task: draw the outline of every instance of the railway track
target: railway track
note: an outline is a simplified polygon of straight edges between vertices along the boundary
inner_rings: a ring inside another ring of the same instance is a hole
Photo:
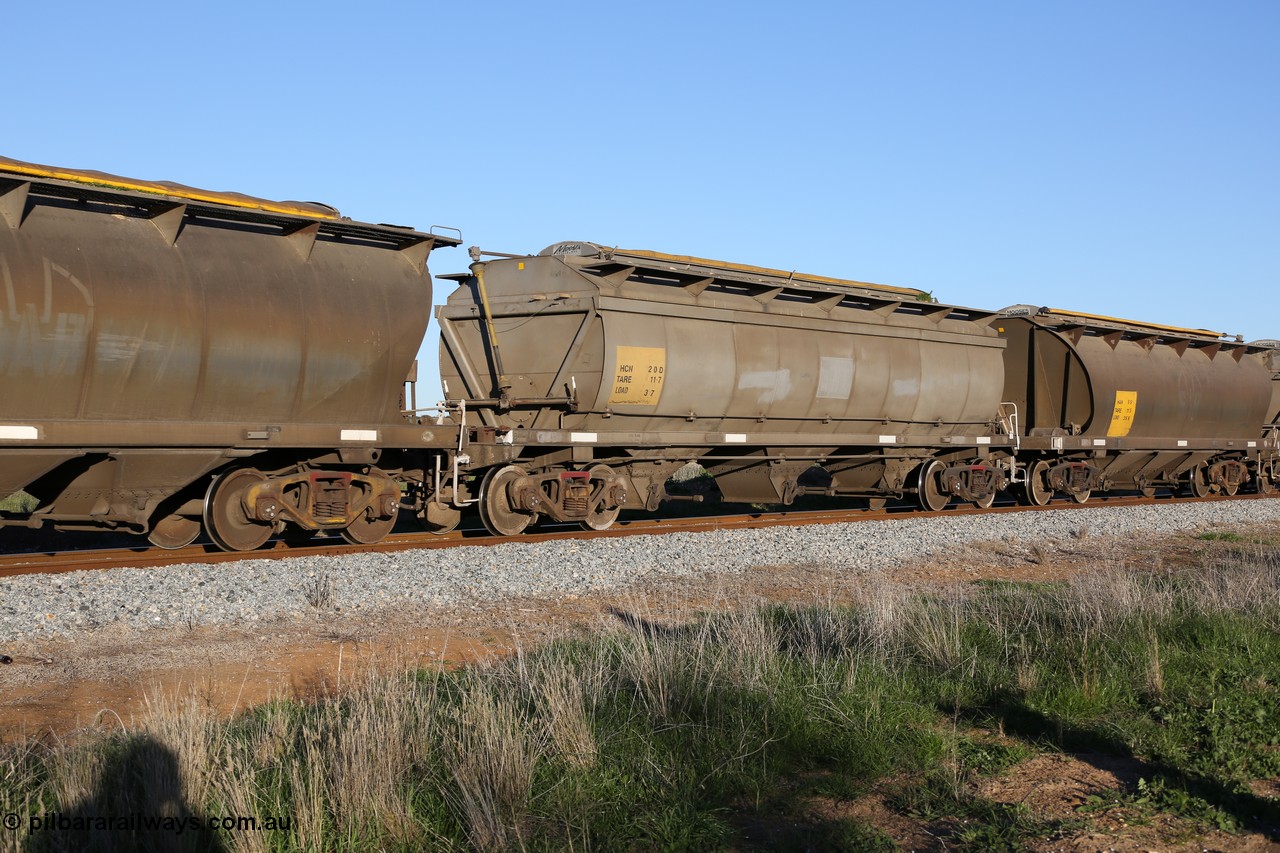
[[[995,513],[1037,512],[1066,509],[1084,511],[1096,508],[1261,499],[1272,495],[1214,496],[1198,498],[1119,496],[1094,499],[1083,505],[1064,500],[1040,507],[1009,503],[982,510],[964,504],[935,512],[924,512],[907,505],[877,510],[849,509],[745,513],[662,519],[644,518],[623,520],[604,531],[588,531],[565,525],[514,536],[492,536],[482,529],[454,531],[443,536],[420,532],[392,534],[378,544],[366,546],[351,545],[340,539],[317,539],[314,544],[298,546],[278,539],[252,552],[223,552],[211,544],[197,544],[174,550],[140,547],[87,550],[41,551],[0,556],[0,577],[120,568],[155,568],[177,564],[206,563],[210,564],[247,560],[442,549],[464,546],[491,546],[506,543],[523,543],[702,531],[813,525],[893,519],[939,517]]]

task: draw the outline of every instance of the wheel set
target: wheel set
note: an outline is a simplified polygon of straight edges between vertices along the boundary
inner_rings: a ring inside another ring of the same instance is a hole
[[[220,550],[236,552],[257,550],[275,535],[293,548],[309,544],[320,530],[333,530],[347,543],[369,545],[382,540],[393,530],[398,518],[401,488],[390,477],[373,469],[362,473],[304,470],[271,475],[250,467],[226,470],[212,478],[201,500],[186,502],[180,512],[160,513],[146,535],[151,543],[163,549],[178,549],[192,544],[203,531]]]
[[[609,528],[617,519],[626,500],[625,490],[613,470],[607,465],[597,464],[585,471],[557,471],[532,475],[520,466],[510,465],[490,469],[484,476],[479,489],[478,508],[481,522],[491,534],[501,536],[519,535],[542,516],[562,522],[576,522],[584,529],[597,531]]]

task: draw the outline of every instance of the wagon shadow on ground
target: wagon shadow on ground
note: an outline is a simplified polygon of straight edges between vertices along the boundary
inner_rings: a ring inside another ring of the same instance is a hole
[[[1126,743],[1093,728],[1065,725],[1015,698],[983,707],[937,706],[940,711],[978,727],[1000,726],[1004,734],[1032,745],[1050,744],[1077,760],[1113,775],[1122,785],[1125,793],[1133,795],[1152,785],[1164,785],[1201,799],[1233,818],[1245,832],[1259,833],[1273,840],[1280,840],[1280,803],[1251,793],[1245,793],[1218,779],[1187,771],[1163,762],[1146,760],[1137,756]]]

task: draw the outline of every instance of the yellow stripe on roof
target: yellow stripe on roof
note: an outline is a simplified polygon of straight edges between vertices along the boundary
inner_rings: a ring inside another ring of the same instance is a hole
[[[12,173],[26,176],[67,181],[121,190],[157,194],[189,200],[319,219],[340,219],[336,211],[328,212],[319,205],[304,206],[255,198],[238,194],[202,190],[174,184],[128,179],[96,172],[67,169],[37,165],[0,157],[0,172]]]
[[[836,285],[859,287],[909,295],[913,298],[926,295],[926,291],[852,280],[847,280],[779,270],[689,256],[673,255],[646,250],[615,250],[615,254],[622,254],[674,263],[717,268],[747,273]]]
[[[1073,317],[1132,326],[1184,335],[1207,336],[1217,338],[1227,337],[1226,333],[1203,329],[1194,329],[1111,317],[1068,310],[1050,308],[1041,313],[1062,317]]]

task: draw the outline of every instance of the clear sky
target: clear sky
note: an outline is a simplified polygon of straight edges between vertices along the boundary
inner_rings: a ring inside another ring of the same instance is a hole
[[[1071,2],[619,3],[374,2],[14,3],[4,9],[6,90],[0,155],[275,198],[325,201],[357,220],[461,228],[468,246],[531,254],[559,240],[578,239],[926,289],[945,302],[988,308],[1030,303],[1242,334],[1246,340],[1280,336],[1280,2]],[[465,248],[433,254],[433,273],[465,270]],[[424,378],[434,373],[434,331],[425,349]],[[453,285],[437,282],[435,302]]]

